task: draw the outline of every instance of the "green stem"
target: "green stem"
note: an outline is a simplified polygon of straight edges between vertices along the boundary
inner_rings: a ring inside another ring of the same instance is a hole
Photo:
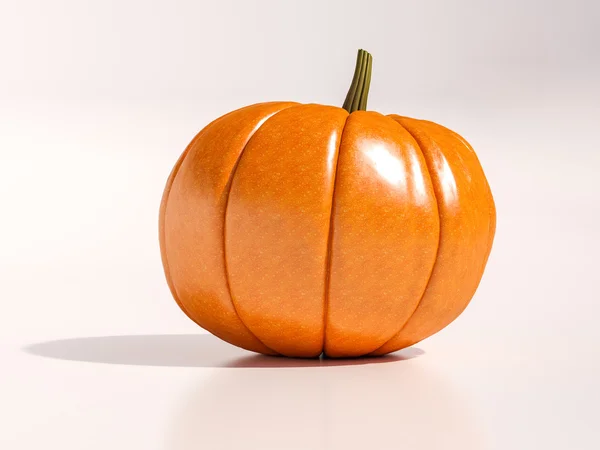
[[[344,109],[351,113],[358,110],[366,110],[369,89],[370,85],[372,68],[372,55],[361,49],[358,52],[355,70],[351,85],[343,105]]]

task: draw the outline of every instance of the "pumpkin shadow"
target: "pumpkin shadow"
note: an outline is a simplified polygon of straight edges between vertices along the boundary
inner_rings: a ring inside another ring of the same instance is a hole
[[[409,348],[396,353],[384,356],[347,359],[332,359],[324,358],[306,359],[266,356],[249,352],[231,345],[209,334],[178,334],[176,335],[137,335],[82,337],[41,342],[27,346],[22,350],[33,355],[64,360],[122,365],[145,366],[228,368],[267,368],[290,367],[321,367],[377,364],[411,359],[425,352],[417,348]]]
[[[222,368],[200,376],[182,391],[181,398],[176,402],[165,437],[164,448],[168,450],[225,449],[297,450],[314,449],[403,449],[420,450],[441,448],[471,450],[484,448],[483,438],[474,413],[470,409],[468,395],[456,389],[448,379],[423,362],[427,358],[419,358],[408,361],[394,361],[387,364],[365,364],[346,367],[332,366],[315,371],[308,367],[266,368],[259,370]]]

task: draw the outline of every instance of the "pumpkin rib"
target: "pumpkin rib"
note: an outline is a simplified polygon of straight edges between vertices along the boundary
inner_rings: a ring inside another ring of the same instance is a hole
[[[495,203],[488,180],[484,173],[483,168],[476,153],[470,144],[459,134],[453,130],[434,122],[427,120],[419,119],[420,122],[438,127],[444,130],[453,136],[464,145],[467,150],[471,153],[479,165],[483,174],[486,187],[488,192],[489,200],[489,213],[488,236],[488,252],[483,264],[483,269],[484,269],[490,256],[496,227],[496,214]]]
[[[441,227],[442,219],[440,211],[440,202],[434,188],[433,193],[438,214],[439,225],[438,232],[438,239],[436,251],[436,255],[433,262],[428,279],[420,298],[412,312],[406,320],[390,338],[376,349],[369,354],[373,354],[386,345],[397,336],[410,321],[416,312],[424,297],[433,275],[434,268],[437,262],[439,254],[441,239]],[[425,162],[427,171],[426,171],[431,183],[433,184],[431,177],[431,171],[426,158],[424,152],[415,136],[399,121],[394,118],[393,115],[387,115],[392,119],[412,137],[418,150],[422,155]]]
[[[338,166],[340,157],[341,147],[347,123],[351,114],[348,114],[341,131],[337,152],[335,170],[333,174],[333,184],[331,206],[330,212],[326,260],[324,289],[325,288],[323,311],[323,332],[322,355],[325,351],[326,335],[328,320],[329,299],[330,293],[331,272],[333,231],[334,209],[334,204],[336,195],[336,186]]]
[[[490,257],[496,230],[496,210],[495,203],[492,192],[486,177],[486,183],[488,190],[490,203],[489,208],[490,219],[488,231],[489,236],[488,239],[488,252],[485,259],[484,264],[484,271]]]
[[[227,117],[236,112],[246,107],[242,107],[225,114],[217,118],[212,121],[196,134],[180,156],[176,162],[167,180],[160,207],[159,214],[159,244],[161,251],[161,258],[163,263],[163,267],[167,283],[173,297],[177,304],[187,317],[199,326],[201,325],[193,318],[179,298],[176,288],[171,277],[166,248],[166,239],[164,235],[166,226],[166,214],[167,206],[172,187],[177,177],[179,171],[190,151],[198,140],[208,128],[216,122]]]
[[[295,104],[283,108],[276,112],[269,115],[259,122],[259,123],[250,134],[247,139],[233,167],[228,179],[224,193],[225,197],[225,205],[223,219],[223,235],[222,239],[224,263],[224,273],[226,284],[234,311],[240,321],[249,332],[252,335],[261,343],[275,355],[281,356],[281,354],[265,344],[245,322],[237,310],[233,296],[230,283],[230,278],[227,260],[226,229],[226,220],[232,183],[236,173],[237,169],[247,147],[253,137],[260,128],[271,118],[285,110],[303,105],[301,104]]]
[[[487,253],[482,263],[481,271],[481,275],[476,285],[475,290],[477,290],[482,279],[491,251],[495,234],[496,222],[495,202],[490,187],[484,172],[484,179],[489,198],[488,201],[489,212],[488,210],[489,217],[488,226],[488,236]],[[428,121],[423,122],[428,122],[445,129],[464,145],[467,150],[471,152],[480,166],[483,174],[483,168],[476,153],[469,143],[458,133],[439,124]]]
[[[484,271],[491,252],[492,247],[495,234],[496,224],[496,219],[495,202],[486,176],[485,179],[485,184],[488,192],[489,200],[489,212],[488,235],[488,251],[482,267],[482,275]],[[446,129],[452,134],[471,152],[480,165],[483,173],[483,168],[480,163],[477,154],[468,142],[463,137],[453,130]],[[443,128],[446,128],[441,125],[435,124]]]
[[[188,145],[185,150],[180,156],[172,170],[167,181],[160,207],[159,222],[159,242],[161,250],[161,255],[164,271],[168,286],[175,301],[180,308],[188,318],[198,325],[201,325],[195,320],[194,320],[178,296],[176,288],[171,277],[166,248],[165,228],[166,220],[166,212],[169,196],[173,185],[181,167],[183,164],[190,150],[202,134],[200,130]]]
[[[488,235],[490,228],[490,216],[488,216],[487,224],[479,227],[484,244],[478,249],[479,256],[473,256],[477,259],[481,256],[481,267],[477,263],[469,273],[477,273],[477,277],[469,276],[471,284],[469,290],[465,292],[466,284],[460,285],[463,293],[451,296],[453,304],[445,313],[445,319],[441,321],[436,319],[436,323],[432,328],[431,324],[420,330],[419,327],[423,328],[425,317],[421,314],[417,320],[416,316],[423,311],[427,296],[432,289],[439,291],[440,285],[439,278],[433,273],[424,296],[411,318],[394,338],[383,347],[378,350],[376,354],[386,353],[410,346],[440,331],[454,321],[469,304],[481,280],[481,276],[485,267],[485,262],[489,249],[490,236]],[[451,148],[455,145],[457,150],[452,150],[453,154],[458,155],[460,167],[455,167],[451,170],[460,170],[460,173],[469,172],[471,176],[478,179],[473,181],[487,185],[487,181],[474,151],[469,146],[465,146],[464,139],[458,139],[455,132],[433,122],[396,116],[395,120],[406,123],[405,127],[411,134],[420,130],[438,146],[438,151],[447,159],[446,151],[438,139],[444,140],[444,135],[455,143],[445,143]],[[469,240],[468,244],[463,243],[459,246],[481,246],[481,241],[477,244],[477,230],[472,223],[468,223],[469,232],[462,237]],[[444,239],[443,235],[440,241],[440,249],[434,268],[435,273],[438,269],[444,245]],[[462,160],[466,155],[459,156],[464,149],[468,151],[469,157],[474,155],[475,159],[467,163]],[[436,191],[436,197],[443,207],[440,211],[442,215],[442,209],[447,207],[445,199],[440,197],[441,193]],[[447,245],[454,247],[458,245],[455,238],[449,235]],[[488,197],[484,203],[479,206],[485,211],[490,205]],[[472,189],[467,187],[463,176],[457,184],[463,185],[463,189]],[[439,172],[433,170],[430,164],[428,164],[430,172],[439,176]],[[443,221],[439,232],[444,232]],[[471,191],[467,190],[463,194],[468,196]],[[455,221],[451,216],[447,218],[450,222]],[[469,216],[465,216],[461,220],[467,220]],[[460,227],[462,222],[454,223]],[[457,276],[453,271],[451,276]],[[469,201],[478,201],[474,198]],[[419,139],[415,137],[421,146]],[[429,152],[429,148],[423,151]],[[442,273],[446,270],[442,267]],[[482,219],[486,216],[484,212]],[[485,248],[485,253],[481,252]],[[428,307],[432,307],[429,302]]]
[[[488,229],[487,250],[486,255],[482,262],[480,270],[480,276],[473,289],[473,292],[468,302],[464,305],[463,309],[458,312],[457,317],[464,311],[474,296],[482,280],[483,275],[489,257],[491,253],[491,250],[495,233],[495,222],[496,218],[495,209],[495,205],[490,187],[477,154],[468,142],[459,134],[457,132],[437,123],[427,120],[420,119],[419,121],[444,130],[446,132],[454,137],[471,153],[481,170],[489,198],[488,201]],[[456,319],[456,317],[451,321],[442,328],[443,329]]]
[[[225,341],[250,351],[266,354],[276,354],[252,335],[235,313],[226,283],[222,243],[222,216],[225,206],[224,192],[233,166],[252,131],[268,116],[295,103],[289,102],[266,102],[248,106],[224,115],[206,126],[186,157],[172,186],[166,211],[166,221],[165,236],[171,277],[181,300],[200,326]],[[208,203],[197,204],[192,198],[202,195]],[[185,211],[189,211],[189,221]],[[207,237],[211,242],[205,242]]]
[[[359,356],[372,353],[395,335],[401,325],[406,321],[425,290],[437,253],[439,241],[439,215],[431,181],[427,174],[427,166],[411,135],[393,120],[378,113],[362,111],[351,117],[344,134],[337,173],[332,254],[327,338],[324,352],[331,357]],[[387,155],[399,160],[400,167],[393,170],[405,180],[401,183],[388,177],[391,173],[382,169],[379,150],[380,142]]]
[[[489,257],[491,253],[491,250],[495,233],[495,225],[496,219],[495,208],[495,204],[490,187],[477,154],[469,143],[459,134],[453,130],[434,122],[427,120],[419,119],[420,122],[442,129],[455,138],[471,153],[481,170],[489,198],[488,201],[489,216],[488,223],[488,236],[487,253],[482,262],[482,265],[480,270],[481,274],[477,283],[476,283],[473,295],[476,291],[481,281]],[[468,306],[468,302],[464,307]]]
[[[343,109],[324,105],[308,104],[284,112],[266,123],[248,143],[232,182],[226,217],[226,231],[227,261],[233,300],[241,317],[260,339],[272,348],[287,356],[315,358],[322,354],[327,245],[330,221],[333,178],[340,138],[348,113]]]

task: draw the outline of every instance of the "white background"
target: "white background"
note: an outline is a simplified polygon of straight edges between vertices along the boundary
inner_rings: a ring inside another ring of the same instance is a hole
[[[0,449],[367,449],[600,449],[600,343],[598,278],[600,245],[600,144],[600,5],[594,1],[286,1],[1,1],[0,25]],[[375,56],[369,109],[438,121],[464,135],[478,152],[496,199],[498,214],[497,236],[485,276],[471,305],[450,328],[389,360],[336,363],[301,362],[255,357],[206,335],[178,310],[164,281],[157,242],[158,205],[168,173],[187,143],[206,123],[232,109],[260,101],[289,100],[340,105],[348,88],[359,46]]]

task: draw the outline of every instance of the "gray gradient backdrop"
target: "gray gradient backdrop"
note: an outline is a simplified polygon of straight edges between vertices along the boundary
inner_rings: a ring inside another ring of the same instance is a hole
[[[599,449],[600,295],[597,287],[600,219],[600,150],[597,137],[600,121],[600,3],[596,1],[201,1],[63,1],[0,0],[0,307],[0,447],[8,449],[60,448],[67,449],[184,449],[201,448],[302,449],[399,448],[422,449]],[[433,120],[459,131],[477,150],[498,204],[498,232],[486,274],[471,305],[451,327],[418,345],[421,356],[379,364],[282,367],[231,348],[200,332],[176,307],[164,282],[157,243],[157,211],[164,183],[173,163],[197,131],[215,117],[247,104],[275,99],[342,105],[359,46],[375,56],[369,109]]]

